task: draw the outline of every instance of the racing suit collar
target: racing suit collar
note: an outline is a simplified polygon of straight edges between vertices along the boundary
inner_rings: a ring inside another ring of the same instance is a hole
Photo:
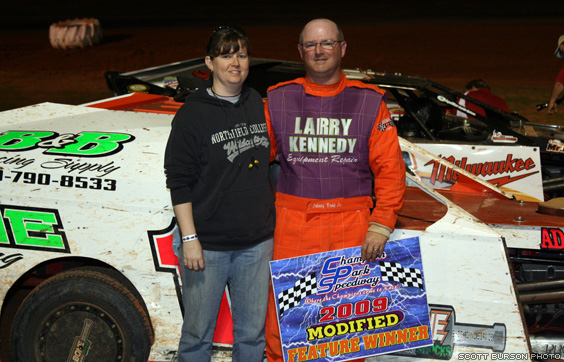
[[[338,94],[345,88],[346,78],[343,71],[341,69],[341,75],[338,82],[334,84],[328,85],[321,85],[313,82],[306,77],[305,79],[304,86],[306,94],[321,97],[328,97],[333,96]]]

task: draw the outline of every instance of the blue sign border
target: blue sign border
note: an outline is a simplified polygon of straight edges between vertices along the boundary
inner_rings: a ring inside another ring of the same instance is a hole
[[[419,237],[387,242],[384,256],[373,262],[364,262],[361,258],[361,247],[357,247],[280,260],[271,261],[271,270],[284,358],[285,362],[312,361],[343,361],[433,345],[430,333],[429,309],[424,281],[422,260],[419,244]]]

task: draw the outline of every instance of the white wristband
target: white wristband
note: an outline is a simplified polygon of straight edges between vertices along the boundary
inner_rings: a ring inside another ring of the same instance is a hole
[[[194,234],[192,235],[183,236],[182,238],[182,242],[188,242],[192,240],[198,239],[198,235],[196,234]]]

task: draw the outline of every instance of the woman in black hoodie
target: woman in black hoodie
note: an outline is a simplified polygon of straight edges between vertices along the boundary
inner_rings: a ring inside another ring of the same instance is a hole
[[[264,328],[269,282],[268,264],[272,256],[274,217],[273,199],[268,181],[270,144],[264,116],[262,100],[258,92],[243,85],[249,70],[250,41],[241,28],[221,27],[212,33],[207,48],[206,64],[212,73],[211,79],[188,97],[173,120],[165,155],[165,168],[175,214],[182,234],[182,242],[179,248],[182,270],[184,321],[178,354],[180,362],[192,361],[203,362],[209,361],[217,315],[225,286],[229,285],[234,328],[233,361],[245,362],[262,361],[264,348]]]

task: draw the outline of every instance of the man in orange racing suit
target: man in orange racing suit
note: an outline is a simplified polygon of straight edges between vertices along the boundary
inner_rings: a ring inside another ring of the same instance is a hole
[[[345,53],[347,44],[339,27],[329,19],[314,19],[302,29],[298,49],[306,70],[306,77],[279,84],[269,89],[265,107],[272,146],[271,161],[278,155],[280,163],[280,172],[276,197],[276,226],[274,240],[274,260],[362,245],[361,252],[362,259],[373,261],[381,255],[390,234],[394,228],[398,211],[402,206],[405,187],[405,166],[403,162],[396,129],[385,103],[385,92],[375,86],[358,81],[346,79],[341,69],[341,60]],[[283,361],[274,296],[271,289],[269,301],[266,333],[268,362]],[[375,206],[372,197],[374,192]]]

